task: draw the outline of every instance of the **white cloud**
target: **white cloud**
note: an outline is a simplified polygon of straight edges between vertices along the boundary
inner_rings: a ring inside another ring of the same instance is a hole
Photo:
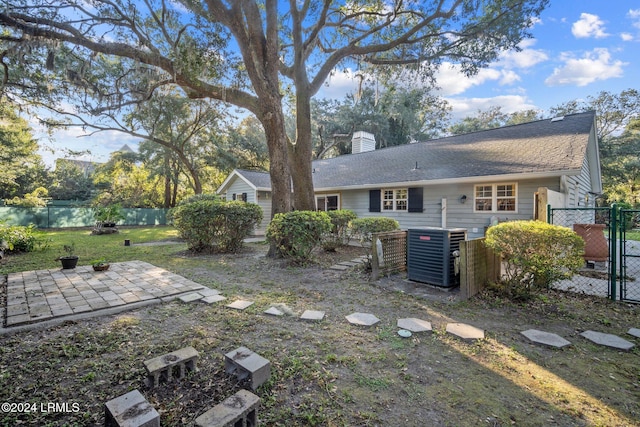
[[[345,98],[347,94],[354,93],[358,90],[360,80],[350,68],[344,70],[336,71],[328,77],[320,91],[320,97],[324,98],[341,100]]]
[[[441,88],[437,91],[440,95],[447,96],[456,95],[464,92],[474,86],[480,85],[490,81],[498,81],[503,77],[503,73],[499,70],[492,68],[481,69],[475,76],[467,77],[460,71],[460,67],[456,64],[444,62],[436,74],[436,79],[437,85]]]
[[[597,48],[592,51],[585,53],[584,58],[576,58],[568,53],[563,53],[561,57],[565,64],[561,67],[555,68],[553,74],[544,81],[549,86],[563,86],[568,85],[585,86],[598,80],[606,80],[612,78],[621,77],[623,74],[623,67],[628,64],[621,61],[613,61],[608,50],[604,48]]]
[[[524,39],[519,45],[520,51],[511,51],[503,52],[500,56],[497,65],[507,68],[530,68],[548,59],[548,55],[542,50],[532,49],[532,47],[538,42],[534,39]]]
[[[631,9],[626,15],[634,21],[633,26],[637,28],[640,28],[640,9],[634,9],[636,10]]]
[[[600,38],[606,37],[610,34],[605,33],[604,22],[596,15],[586,13],[582,13],[579,20],[573,23],[572,30],[573,35],[578,38],[587,38],[591,37]]]
[[[621,33],[620,36],[623,41],[632,41],[634,38],[632,34],[628,33]]]
[[[475,115],[478,110],[486,111],[491,107],[497,106],[501,107],[501,111],[506,114],[529,109],[538,109],[526,96],[514,95],[504,95],[488,98],[446,98],[452,108],[452,115],[453,119],[461,119],[465,117]]]

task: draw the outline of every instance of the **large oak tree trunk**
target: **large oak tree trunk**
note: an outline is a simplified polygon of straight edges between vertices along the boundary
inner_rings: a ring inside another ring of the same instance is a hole
[[[259,118],[264,128],[266,137],[270,160],[270,172],[272,196],[272,203],[271,216],[280,213],[290,212],[291,208],[291,175],[289,167],[288,144],[285,131],[285,123],[283,111],[280,102],[279,98],[275,99],[271,98],[267,100],[263,98],[265,104],[263,109],[264,113]],[[264,218],[263,221],[269,221],[271,218]]]
[[[297,132],[295,145],[290,146],[290,165],[293,187],[293,207],[297,210],[315,210],[316,208],[313,182],[312,167],[312,155],[311,118],[310,95],[306,72],[302,66],[296,75],[296,128]]]

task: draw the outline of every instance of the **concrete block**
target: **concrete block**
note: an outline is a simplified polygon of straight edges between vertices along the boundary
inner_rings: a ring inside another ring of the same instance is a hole
[[[240,380],[248,378],[252,389],[255,390],[270,378],[270,361],[245,347],[240,347],[224,355],[225,357],[225,371],[227,374],[234,375]]]
[[[105,427],[160,427],[160,415],[149,403],[137,389],[109,401],[105,405]]]
[[[252,393],[246,390],[241,390],[198,417],[195,421],[195,425],[199,427],[257,427],[258,423],[258,410],[260,399]]]
[[[192,347],[186,347],[176,351],[145,361],[144,365],[148,373],[147,384],[150,387],[155,387],[159,385],[160,381],[164,381],[168,382],[172,381],[174,377],[181,379],[185,377],[187,373],[197,371],[197,360],[199,353]]]

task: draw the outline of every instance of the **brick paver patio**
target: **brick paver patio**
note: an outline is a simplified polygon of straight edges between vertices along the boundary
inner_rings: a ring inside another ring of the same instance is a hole
[[[94,272],[91,266],[81,266],[70,270],[56,269],[32,271],[8,274],[7,285],[6,326],[10,327],[28,323],[37,322],[70,315],[95,311],[155,299],[161,299],[203,289],[202,285],[148,263],[140,261],[130,261],[118,263],[112,263],[109,270],[102,272]]]

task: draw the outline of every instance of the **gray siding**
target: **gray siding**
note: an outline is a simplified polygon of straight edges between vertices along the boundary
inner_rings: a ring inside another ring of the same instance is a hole
[[[239,196],[243,193],[247,193],[247,202],[258,204],[262,209],[263,213],[263,219],[253,232],[254,235],[264,235],[266,231],[266,228],[270,220],[271,210],[271,201],[270,192],[268,198],[264,196],[264,192],[259,192],[261,197],[258,197],[257,192],[249,185],[241,179],[236,178],[229,186],[225,196],[227,200],[232,200],[232,196],[235,192],[239,200]]]
[[[486,212],[474,212],[474,184],[458,184],[426,186],[423,193],[423,213],[393,212],[369,212],[369,190],[363,190],[342,191],[342,208],[354,210],[359,217],[385,216],[396,219],[403,229],[427,226],[438,227],[442,226],[442,199],[446,199],[446,228],[466,228],[470,239],[483,236],[486,227],[490,224],[492,217],[496,216],[500,221],[533,219],[534,211],[535,193],[539,187],[547,187],[555,191],[559,191],[559,178],[549,178],[547,179],[529,180],[517,182],[517,212],[510,213]],[[466,203],[460,203],[460,195],[467,195]],[[478,182],[478,184],[493,184],[496,182]]]

